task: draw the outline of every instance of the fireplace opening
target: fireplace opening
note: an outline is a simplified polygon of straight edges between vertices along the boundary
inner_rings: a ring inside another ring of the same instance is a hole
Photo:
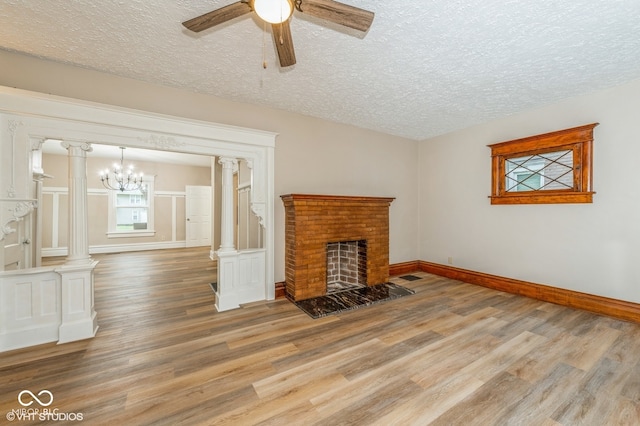
[[[356,241],[350,241],[330,242],[326,244],[327,270],[327,283],[326,293],[333,293],[349,289],[363,287],[367,286],[367,240],[358,240]]]

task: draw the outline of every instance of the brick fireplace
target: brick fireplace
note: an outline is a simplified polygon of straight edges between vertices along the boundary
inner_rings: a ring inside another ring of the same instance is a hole
[[[389,277],[389,205],[395,198],[297,194],[281,195],[285,208],[285,280],[287,296],[296,301],[324,295],[338,281],[349,280],[360,286],[369,286],[386,282]],[[350,251],[355,252],[355,257],[349,261],[346,256],[339,256],[337,261],[331,259],[332,253],[346,253]],[[355,264],[355,269],[334,271],[334,266],[350,262]]]

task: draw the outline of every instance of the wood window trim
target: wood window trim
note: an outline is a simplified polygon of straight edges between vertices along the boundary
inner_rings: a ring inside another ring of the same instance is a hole
[[[491,204],[543,204],[566,203],[592,203],[594,191],[592,189],[592,171],[593,129],[599,123],[593,123],[587,125],[519,139],[488,145],[491,149],[492,165],[492,187]],[[573,152],[573,189],[507,192],[505,182],[505,165],[507,159],[536,154],[570,150]]]

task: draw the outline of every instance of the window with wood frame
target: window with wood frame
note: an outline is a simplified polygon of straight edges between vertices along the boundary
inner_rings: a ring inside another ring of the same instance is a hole
[[[491,204],[540,204],[563,203],[591,203],[594,193],[592,189],[592,157],[593,129],[598,123],[588,125],[490,145],[492,160],[492,187]]]

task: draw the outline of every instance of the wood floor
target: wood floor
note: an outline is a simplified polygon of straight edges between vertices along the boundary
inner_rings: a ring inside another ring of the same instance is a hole
[[[313,320],[286,300],[251,304],[230,312],[216,313],[209,282],[215,279],[215,270],[206,249],[191,249],[94,256],[101,261],[96,270],[95,302],[101,329],[94,339],[62,345],[51,345],[0,354],[0,419],[20,407],[16,399],[21,390],[50,390],[59,413],[82,413],[83,424],[100,425],[589,425],[640,425],[640,325],[628,323],[418,272],[420,280],[409,281],[395,277],[391,281],[417,291],[415,295],[334,316]],[[44,424],[36,420],[12,424]]]

